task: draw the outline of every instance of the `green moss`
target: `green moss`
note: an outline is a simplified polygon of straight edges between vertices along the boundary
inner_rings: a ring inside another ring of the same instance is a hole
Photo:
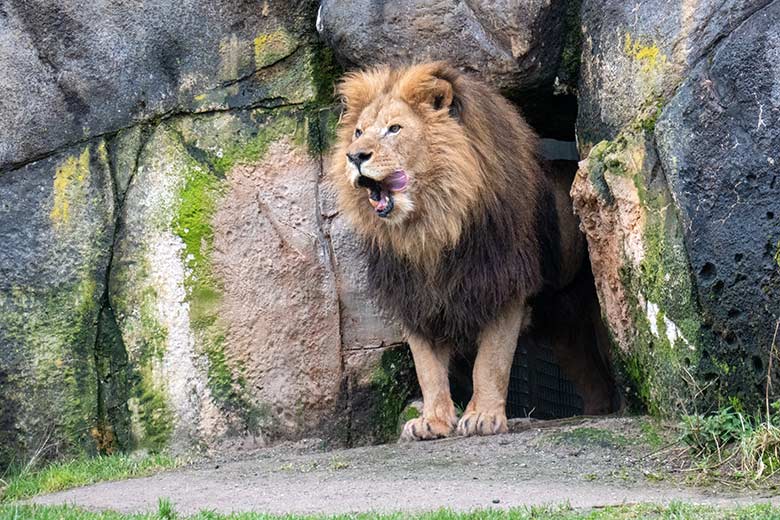
[[[234,167],[241,164],[251,164],[259,162],[266,154],[270,144],[286,137],[299,142],[305,141],[307,133],[301,110],[276,110],[272,111],[261,109],[243,113],[241,116],[203,116],[180,126],[187,148],[191,155],[212,170],[210,185],[201,187],[211,192],[218,187],[218,178],[222,178]],[[213,125],[222,124],[241,135],[228,139],[218,137],[196,147],[196,143],[203,141],[202,134],[214,131]]]
[[[336,61],[332,49],[324,44],[319,44],[314,47],[312,56],[310,73],[315,86],[315,97],[314,104],[318,107],[334,104],[335,100],[335,84],[339,77],[343,74],[343,70]]]
[[[778,241],[776,250],[774,258],[779,268],[780,268],[780,241]]]
[[[641,130],[649,134],[654,132],[657,121],[660,117],[663,111],[666,101],[663,97],[657,96],[651,96],[644,104],[641,108],[633,124],[633,128],[638,131]]]
[[[234,167],[243,164],[254,164],[261,161],[272,143],[286,137],[306,135],[296,110],[255,110],[228,115],[223,114],[197,117],[179,122],[177,128],[189,156],[185,177],[172,227],[185,244],[182,259],[187,269],[185,282],[191,327],[196,336],[198,348],[208,359],[207,383],[213,399],[222,409],[239,416],[247,430],[255,434],[262,424],[267,424],[268,412],[250,398],[242,366],[230,360],[225,350],[227,326],[220,318],[223,289],[221,282],[213,273],[212,258],[214,237],[213,220],[226,188],[225,178]]]
[[[73,456],[96,452],[96,444],[90,433],[99,423],[99,401],[95,355],[96,333],[103,287],[102,282],[110,245],[109,226],[111,211],[110,201],[101,198],[110,179],[104,142],[98,141],[61,160],[50,172],[40,171],[52,178],[50,205],[45,210],[42,223],[48,222],[52,232],[42,234],[50,240],[41,243],[48,256],[44,264],[66,258],[65,266],[44,265],[40,272],[53,278],[17,285],[0,292],[0,424],[0,467],[14,460],[28,460],[32,457]]]
[[[662,178],[658,181],[655,172],[657,157],[645,129],[638,122],[617,136],[614,141],[598,143],[591,152],[588,163],[590,181],[608,206],[615,206],[610,185],[620,179],[621,190],[627,190],[625,179],[631,180],[639,203],[637,208],[617,208],[616,211],[631,211],[631,218],[643,227],[630,232],[641,232],[641,250],[626,251],[620,273],[634,330],[628,330],[630,344],[621,349],[617,357],[622,372],[639,399],[651,414],[670,414],[679,406],[690,402],[694,390],[688,387],[686,371],[698,363],[701,350],[701,329],[700,314],[685,250],[682,230],[672,198]]]
[[[604,448],[618,448],[627,446],[634,443],[623,435],[609,430],[592,427],[580,427],[554,434],[551,438],[554,442],[574,444],[578,446],[596,446]]]
[[[173,415],[168,405],[168,400],[163,387],[156,382],[150,366],[140,368],[140,380],[135,387],[135,397],[137,408],[137,414],[143,429],[143,434],[141,442],[142,446],[154,451],[158,451],[166,447],[173,430]]]
[[[221,283],[213,274],[211,259],[213,249],[214,231],[212,222],[219,202],[224,192],[222,178],[192,158],[185,174],[185,181],[178,198],[179,204],[175,211],[173,230],[182,240],[185,246],[181,257],[187,269],[185,284],[189,306],[191,327],[197,336],[199,344],[209,359],[208,374],[208,385],[216,402],[223,402],[231,393],[233,378],[225,362],[224,349],[224,327],[219,320],[219,307],[222,297]]]
[[[572,0],[566,3],[566,11],[564,15],[564,43],[561,56],[561,62],[559,76],[564,84],[569,85],[571,89],[576,89],[579,73],[582,48],[582,39],[583,35],[581,25],[581,0]]]
[[[310,153],[317,156],[321,156],[328,153],[336,139],[340,109],[334,106],[318,109],[310,113],[310,119],[314,122],[309,126],[316,131],[316,135],[310,135],[309,140],[309,149]]]
[[[414,364],[410,350],[406,347],[386,350],[383,354],[379,364],[372,373],[372,388],[376,399],[375,420],[375,435],[379,441],[390,441],[396,439],[399,433],[399,419],[410,397],[417,392],[417,383],[414,370]]]
[[[49,447],[63,454],[76,455],[94,452],[95,447],[88,431],[97,424],[98,403],[94,351],[98,297],[95,282],[87,272],[77,286],[67,284],[41,292],[31,288],[16,287],[7,293],[0,294],[0,327],[3,332],[3,359],[10,364],[4,365],[2,387],[3,405],[21,427],[14,437],[4,440],[1,452],[6,462],[17,454],[24,458],[30,457],[43,438],[48,438]],[[86,293],[90,287],[94,293]]]
[[[417,418],[421,417],[422,411],[416,406],[410,405],[405,407],[400,416],[400,424],[403,425],[408,421]]]
[[[160,324],[157,318],[157,293],[155,288],[151,286],[147,286],[141,293],[141,300],[139,308],[140,314],[140,338],[142,342],[138,358],[138,362],[145,365],[153,359],[163,360],[166,349],[168,332],[166,328]]]
[[[95,358],[98,388],[98,423],[91,432],[100,454],[111,454],[119,450],[126,450],[134,447],[131,435],[131,420],[127,402],[131,394],[130,376],[126,349],[113,311],[109,305],[104,305],[101,310],[98,325]]]
[[[221,180],[193,160],[185,174],[185,182],[179,196],[179,206],[175,211],[176,217],[173,223],[173,230],[181,238],[185,245],[185,265],[191,270],[188,276],[188,284],[192,289],[209,288],[212,282],[209,265],[209,258],[213,241],[213,228],[211,222],[216,210],[217,203],[222,194]]]
[[[284,29],[280,29],[270,33],[262,34],[256,37],[253,42],[254,46],[254,51],[255,71],[273,64],[293,53],[298,48],[298,44],[294,37]]]

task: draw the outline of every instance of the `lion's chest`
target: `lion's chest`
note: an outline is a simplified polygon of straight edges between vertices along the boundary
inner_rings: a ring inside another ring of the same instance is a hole
[[[505,239],[506,234],[483,225],[478,233],[467,233],[456,247],[442,255],[436,269],[431,272],[420,269],[389,251],[369,247],[367,251],[369,262],[369,284],[378,304],[401,321],[407,330],[431,340],[447,341],[461,348],[473,348],[482,329],[497,317],[505,306],[522,298],[529,298],[541,288],[538,272],[538,256]]]

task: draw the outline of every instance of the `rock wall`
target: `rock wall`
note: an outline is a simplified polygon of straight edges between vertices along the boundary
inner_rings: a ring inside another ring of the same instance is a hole
[[[316,436],[337,444],[371,441],[378,432],[351,426],[371,424],[383,401],[374,381],[384,374],[380,358],[400,343],[399,331],[376,314],[362,287],[363,261],[327,195],[329,187],[323,166],[338,114],[333,110],[332,87],[337,68],[315,35],[316,2],[159,2],[142,12],[127,4],[86,6],[74,1],[54,5],[11,1],[0,10],[0,59],[7,72],[0,84],[8,102],[1,106],[0,162],[0,404],[0,463],[26,463],[32,456],[53,457],[120,449],[247,449],[273,439]],[[361,396],[362,407],[351,407],[352,395]]]
[[[391,2],[161,1],[140,10],[129,4],[7,0],[0,8],[0,121],[0,312],[0,463],[118,449],[247,449],[275,439],[316,436],[341,445],[388,439],[412,390],[413,373],[398,330],[373,304],[358,248],[336,208],[328,176],[328,148],[338,116],[331,90],[338,70],[326,41],[344,67],[410,59],[447,59],[495,84],[543,119],[555,119],[573,98],[552,95],[577,92],[579,104],[576,131],[583,161],[573,188],[575,207],[587,236],[602,312],[613,336],[613,363],[639,404],[658,414],[724,403],[750,409],[762,395],[774,325],[780,313],[780,74],[778,67],[780,1],[646,1],[639,4],[602,0],[511,3],[416,1]]]
[[[780,33],[780,2],[733,1],[643,2],[639,5],[585,0],[582,7],[583,47],[577,132],[584,160],[573,190],[576,208],[588,237],[601,303],[617,344],[616,357],[633,389],[650,410],[664,412],[717,405],[753,410],[764,394],[769,354],[776,322],[780,316],[780,274],[777,257],[780,240],[780,184],[777,157],[780,144],[780,83],[776,47]]]

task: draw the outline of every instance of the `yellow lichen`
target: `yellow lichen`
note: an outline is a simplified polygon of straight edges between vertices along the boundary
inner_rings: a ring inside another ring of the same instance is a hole
[[[294,38],[287,32],[283,30],[278,30],[271,33],[261,34],[254,39],[255,68],[258,69],[268,66],[277,61],[289,55],[295,50],[296,46]]]
[[[665,65],[667,61],[667,57],[660,50],[657,45],[645,45],[638,39],[633,39],[629,33],[625,34],[624,53],[631,58],[639,63],[643,72],[651,72]]]
[[[74,156],[68,157],[56,171],[53,186],[54,197],[53,206],[50,214],[50,218],[55,227],[60,227],[68,223],[70,219],[71,202],[71,198],[76,190],[81,191],[84,183],[89,173],[90,159],[89,147],[86,147],[82,153],[78,158]]]

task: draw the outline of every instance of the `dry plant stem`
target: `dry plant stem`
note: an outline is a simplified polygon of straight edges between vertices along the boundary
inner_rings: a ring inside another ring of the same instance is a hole
[[[778,319],[776,324],[770,349],[767,372],[767,379],[765,389],[765,400],[767,419],[768,422],[770,415],[770,407],[769,396],[772,383],[771,380],[773,361],[776,351],[776,343],[779,327],[780,329],[780,319]]]

